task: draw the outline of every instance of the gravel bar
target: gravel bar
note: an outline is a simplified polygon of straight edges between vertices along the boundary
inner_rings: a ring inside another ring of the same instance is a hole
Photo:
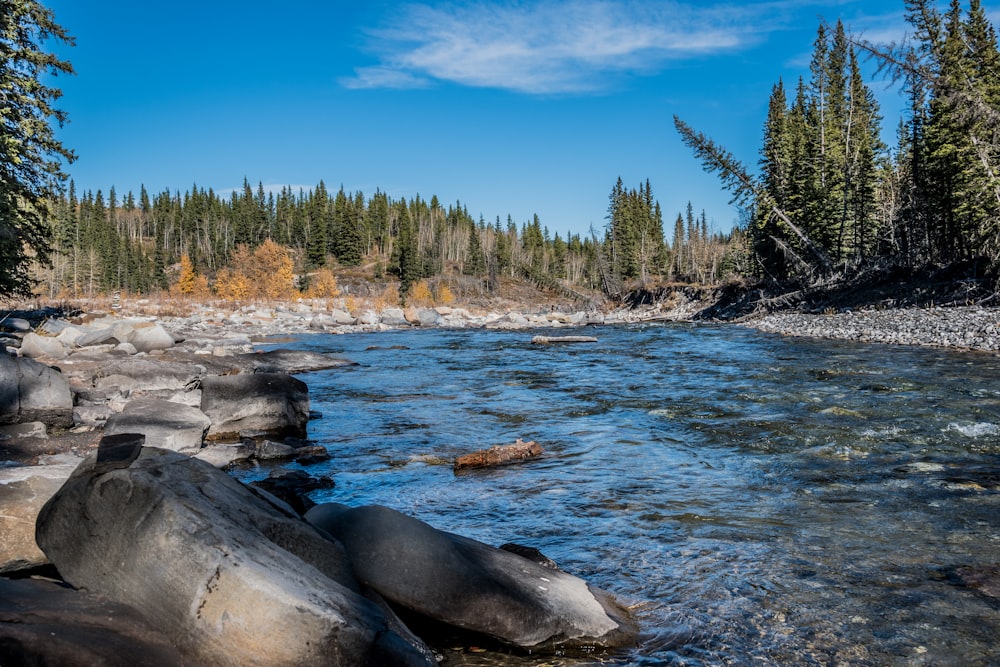
[[[829,314],[779,313],[770,314],[743,324],[762,331],[794,336],[841,339],[863,342],[942,347],[970,350],[995,351],[1000,350],[1000,309],[973,306],[910,308],[838,312]]]

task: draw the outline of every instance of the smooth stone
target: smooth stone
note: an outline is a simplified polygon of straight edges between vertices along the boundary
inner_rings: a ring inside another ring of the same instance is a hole
[[[380,315],[380,323],[389,326],[409,326],[410,322],[406,318],[403,310],[399,308],[385,308]]]
[[[534,650],[557,650],[573,647],[616,647],[634,644],[638,631],[629,613],[606,592],[589,586],[584,580],[561,571],[552,570],[522,556],[434,528],[418,520],[383,506],[350,507],[328,502],[309,509],[304,518],[332,536],[344,545],[357,578],[391,603],[440,622],[466,630],[478,632],[519,647]]]
[[[136,608],[140,614],[156,619],[157,625],[190,664],[225,665],[436,665],[424,647],[412,644],[390,629],[386,614],[361,594],[341,547],[314,530],[283,503],[275,504],[225,473],[200,460],[162,449],[143,447],[137,459],[126,467],[97,472],[98,455],[89,456],[42,509],[37,521],[36,540],[67,582]]]
[[[61,359],[66,357],[67,353],[66,349],[62,342],[51,336],[42,336],[33,332],[29,332],[23,337],[20,348],[22,356],[30,358],[48,357],[55,359]]]
[[[151,352],[155,350],[159,350],[170,349],[175,345],[173,337],[159,324],[153,324],[148,326],[140,327],[135,327],[131,343],[138,352]]]

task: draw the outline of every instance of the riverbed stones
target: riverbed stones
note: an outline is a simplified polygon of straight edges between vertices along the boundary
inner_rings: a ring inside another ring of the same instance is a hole
[[[241,431],[260,430],[270,435],[304,437],[309,416],[309,400],[307,385],[297,378],[282,373],[258,373],[251,375],[211,376],[202,380],[202,394],[201,409],[210,419],[212,423],[206,438],[213,440],[238,439]]]
[[[129,466],[98,473],[98,454],[86,458],[38,516],[36,540],[67,582],[131,606],[152,619],[190,664],[231,665],[433,665],[427,653],[391,630],[384,613],[360,594],[341,547],[321,535],[282,505],[272,504],[228,475],[199,460],[159,448],[145,447]]]
[[[960,348],[993,351],[1000,350],[1000,316],[996,309],[973,306],[954,306],[945,308],[939,307],[849,311],[825,314],[778,312],[745,322],[749,326],[764,331],[785,335],[843,339],[863,342]]]
[[[311,508],[304,517],[343,544],[358,579],[394,605],[456,628],[481,633],[518,647],[534,650],[553,650],[584,646],[615,647],[633,644],[637,630],[627,611],[608,594],[567,573],[548,568],[517,554],[498,549],[468,538],[438,530],[418,520],[383,506],[349,507],[331,502]]]

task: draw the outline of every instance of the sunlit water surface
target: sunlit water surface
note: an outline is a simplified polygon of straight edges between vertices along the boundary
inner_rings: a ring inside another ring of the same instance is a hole
[[[444,529],[496,545],[513,542],[534,546],[571,572],[633,604],[645,634],[637,647],[619,654],[587,657],[509,655],[465,646],[442,646],[448,665],[771,665],[1000,665],[1000,603],[963,584],[957,572],[1000,564],[1000,358],[985,354],[780,338],[733,326],[649,325],[588,329],[598,343],[532,346],[530,332],[424,330],[373,334],[305,336],[280,346],[343,355],[360,365],[303,375],[318,417],[309,424],[310,439],[329,448],[331,461],[304,467],[310,474],[335,479],[336,488],[314,494],[315,501],[387,505]],[[455,456],[517,439],[536,440],[546,452],[538,461],[456,476],[450,465]],[[263,477],[267,468],[239,472],[245,479]]]

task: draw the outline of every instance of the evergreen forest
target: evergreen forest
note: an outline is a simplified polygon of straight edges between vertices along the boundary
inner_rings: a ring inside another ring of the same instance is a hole
[[[723,147],[675,116],[675,127],[708,171],[715,173],[745,212],[747,241],[754,275],[767,281],[788,286],[840,280],[881,267],[914,269],[931,266],[963,267],[969,277],[995,276],[1000,256],[1000,182],[996,176],[1000,154],[1000,62],[996,34],[979,0],[970,0],[967,11],[955,0],[941,13],[930,0],[905,0],[906,16],[914,36],[907,43],[880,45],[852,37],[842,23],[819,26],[808,73],[790,86],[779,80],[772,89],[757,170],[749,169]],[[908,115],[898,123],[894,146],[883,143],[882,118],[876,99],[861,75],[863,61],[876,63],[881,74],[897,84],[908,101]]]
[[[65,194],[51,201],[53,254],[50,267],[42,274],[47,296],[95,296],[117,291],[141,295],[166,290],[200,296],[258,296],[264,281],[251,279],[252,264],[270,265],[265,258],[277,250],[290,264],[288,285],[312,295],[329,296],[330,273],[399,283],[403,298],[418,281],[466,277],[462,282],[488,294],[505,278],[528,280],[543,288],[572,292],[577,288],[592,290],[652,277],[713,282],[722,278],[732,237],[709,233],[705,214],[697,218],[690,204],[685,215],[678,215],[672,246],[665,244],[660,208],[648,182],[628,190],[619,179],[610,196],[607,228],[589,236],[552,234],[536,216],[526,222],[474,219],[460,201],[444,207],[436,197],[394,200],[380,191],[366,197],[362,192],[329,191],[323,182],[308,191],[283,189],[276,194],[246,183],[227,198],[195,185],[185,193],[164,191],[151,196],[145,189],[119,197],[115,189],[77,194],[72,180]]]

